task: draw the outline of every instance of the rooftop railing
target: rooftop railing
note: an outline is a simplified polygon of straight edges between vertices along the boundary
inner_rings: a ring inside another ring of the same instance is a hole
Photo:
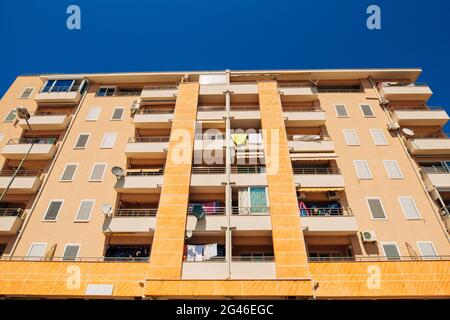
[[[156,216],[158,209],[156,208],[140,208],[136,209],[117,209],[109,216],[113,218],[120,217],[147,217]]]
[[[293,169],[293,173],[296,174],[341,174],[341,173],[339,169],[329,168],[325,168],[303,167],[305,168],[294,167]]]
[[[13,138],[8,141],[7,144],[53,144],[57,144],[55,143],[59,140],[57,138],[49,137],[43,138],[45,137],[41,137],[37,138]]]
[[[136,143],[155,142],[169,142],[170,138],[170,136],[148,136],[146,137],[131,137],[128,139],[128,143]]]

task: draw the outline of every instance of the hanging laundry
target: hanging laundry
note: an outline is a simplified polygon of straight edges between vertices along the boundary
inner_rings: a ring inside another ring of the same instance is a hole
[[[247,140],[247,134],[245,133],[240,133],[236,134],[231,134],[231,138],[237,147],[238,146],[242,146],[246,144]]]
[[[203,261],[203,255],[204,245],[195,245],[195,259],[196,263],[198,261]]]
[[[191,262],[195,261],[196,253],[196,246],[194,245],[187,245],[187,256],[186,260],[189,262]]]

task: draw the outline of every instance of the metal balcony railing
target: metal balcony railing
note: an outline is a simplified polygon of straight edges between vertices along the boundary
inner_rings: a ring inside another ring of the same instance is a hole
[[[169,142],[170,138],[169,136],[149,136],[147,137],[131,137],[128,139],[128,143],[136,143],[155,142]]]
[[[192,174],[223,174],[226,172],[226,168],[224,167],[192,167]]]
[[[270,207],[266,206],[255,206],[247,207],[237,206],[233,206],[232,209],[232,214],[237,215],[269,215],[270,213]]]
[[[201,112],[218,111],[224,111],[226,110],[225,106],[198,106],[198,108],[197,110]]]
[[[203,206],[203,209],[206,215],[225,215],[226,213],[226,207],[217,207]],[[193,208],[192,206],[188,208],[187,212],[189,215],[193,215]]]
[[[297,107],[293,107],[289,106],[291,107],[282,107],[282,111],[285,112],[324,112],[324,110],[319,108],[311,107],[300,107],[302,106]]]
[[[264,166],[234,166],[232,167],[231,168],[231,173],[238,174],[256,174],[265,173],[266,171],[266,167]]]
[[[126,176],[156,176],[163,175],[164,173],[164,169],[162,168],[158,169],[153,169],[155,170],[146,169],[137,170],[139,169],[134,170],[131,170],[126,172]]]
[[[282,88],[285,87],[297,87],[308,88],[312,88],[313,86],[313,84],[309,82],[288,82],[284,83],[282,82],[278,82],[278,86]]]
[[[66,116],[70,114],[70,112],[48,112],[40,111],[36,111],[29,114],[32,116]]]
[[[248,106],[243,105],[241,106],[237,105],[233,106],[232,104],[231,109],[231,111],[258,111],[260,110],[259,106],[255,105],[246,105]]]
[[[219,256],[211,257],[207,259],[204,259],[200,261],[188,261],[186,256],[184,256],[183,259],[184,262],[190,263],[207,262],[224,262],[226,261],[226,257],[224,256]]]
[[[237,262],[274,262],[274,256],[269,256],[265,255],[263,256],[232,256],[232,261]]]
[[[409,83],[411,82],[382,82],[381,85],[383,87],[428,87],[427,83],[423,82]]]
[[[64,257],[40,257],[24,256],[20,256],[8,257],[4,256],[0,257],[0,261],[21,261],[44,262],[75,262],[73,261],[80,262],[148,262],[150,257],[78,257],[74,258]]]
[[[424,107],[416,106],[391,106],[390,109],[391,113],[398,111],[441,111],[445,110],[444,108],[440,107],[422,106]]]
[[[299,208],[301,217],[318,216],[325,216],[323,217],[332,216],[353,216],[353,213],[350,207],[343,208],[341,207],[337,208],[323,207],[309,207],[305,208]]]
[[[23,215],[24,211],[22,208],[0,208],[0,217],[12,217],[10,216],[20,217]]]
[[[340,170],[339,169],[329,168],[322,168],[304,167],[305,168],[294,167],[293,169],[293,173],[296,174],[341,174]]]
[[[432,165],[434,166],[422,166],[421,169],[424,173],[431,174],[446,174],[450,173],[450,169],[444,166]]]
[[[59,140],[56,138],[51,137],[43,138],[45,137],[41,137],[37,138],[13,138],[8,141],[7,144],[32,144],[30,143],[37,144],[57,144],[55,143]]]
[[[449,138],[447,134],[445,133],[416,133],[412,136],[405,136],[405,138],[410,139],[447,139]]]
[[[156,216],[158,209],[156,208],[147,208],[143,209],[139,208],[140,209],[117,209],[109,216],[113,218],[120,217],[147,217]]]
[[[223,134],[208,134],[204,133],[206,134],[196,134],[195,137],[196,140],[208,140],[206,141],[215,140],[223,140],[225,139],[225,135]]]
[[[311,133],[313,134],[303,134],[291,135],[287,135],[288,142],[289,141],[293,141],[310,142],[325,141],[329,141],[331,140],[330,136],[326,135],[315,134]],[[307,139],[306,137],[308,136],[320,136],[320,138],[318,139]],[[305,138],[304,139],[296,138],[295,137],[297,136],[305,136]]]
[[[39,175],[43,172],[39,170],[19,170],[16,175],[17,176],[24,177],[28,176],[29,177],[34,177],[41,176]],[[11,176],[13,176],[15,172],[15,170],[0,170],[0,176],[6,177]]]
[[[174,112],[174,108],[142,108],[144,109],[139,109],[137,113],[140,114],[173,114]]]
[[[178,86],[176,85],[156,85],[154,86],[145,86],[143,90],[177,90],[178,88]]]
[[[140,96],[142,91],[115,91],[113,95],[114,96]]]
[[[44,87],[38,92],[40,93],[52,93],[71,92],[77,92],[79,88],[79,85],[69,85],[65,86],[59,86],[47,87],[49,88]]]
[[[418,257],[410,256],[404,256],[392,257],[382,256],[376,255],[378,256],[350,257],[308,257],[309,262],[380,262],[384,261],[391,262],[408,261],[431,260],[450,261],[450,256],[416,256]]]

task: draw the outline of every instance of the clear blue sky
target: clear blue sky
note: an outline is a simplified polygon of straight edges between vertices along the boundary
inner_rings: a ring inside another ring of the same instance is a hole
[[[67,0],[45,1],[0,0],[0,30],[2,46],[0,53],[0,95],[2,95],[17,75],[32,73],[71,73],[96,72],[241,69],[326,68],[395,67],[421,67],[424,71],[421,80],[428,82],[435,93],[429,104],[447,107],[450,97],[449,80],[450,70],[450,0],[409,1],[401,0],[380,1],[350,0],[332,1],[266,0],[150,0]],[[382,30],[368,30],[366,26],[366,7],[371,4],[380,5],[382,14]],[[81,30],[71,31],[66,28],[66,7],[74,3],[81,7]]]

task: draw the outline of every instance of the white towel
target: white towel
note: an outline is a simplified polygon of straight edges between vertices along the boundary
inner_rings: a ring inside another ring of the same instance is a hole
[[[204,256],[205,260],[208,260],[213,257],[217,256],[217,243],[213,243],[215,244],[209,244],[205,245],[204,250]]]
[[[259,145],[262,143],[262,138],[261,134],[257,133],[250,133],[248,136],[248,144]]]
[[[195,261],[203,261],[203,252],[204,246],[202,245],[196,245],[194,246],[195,248]]]

